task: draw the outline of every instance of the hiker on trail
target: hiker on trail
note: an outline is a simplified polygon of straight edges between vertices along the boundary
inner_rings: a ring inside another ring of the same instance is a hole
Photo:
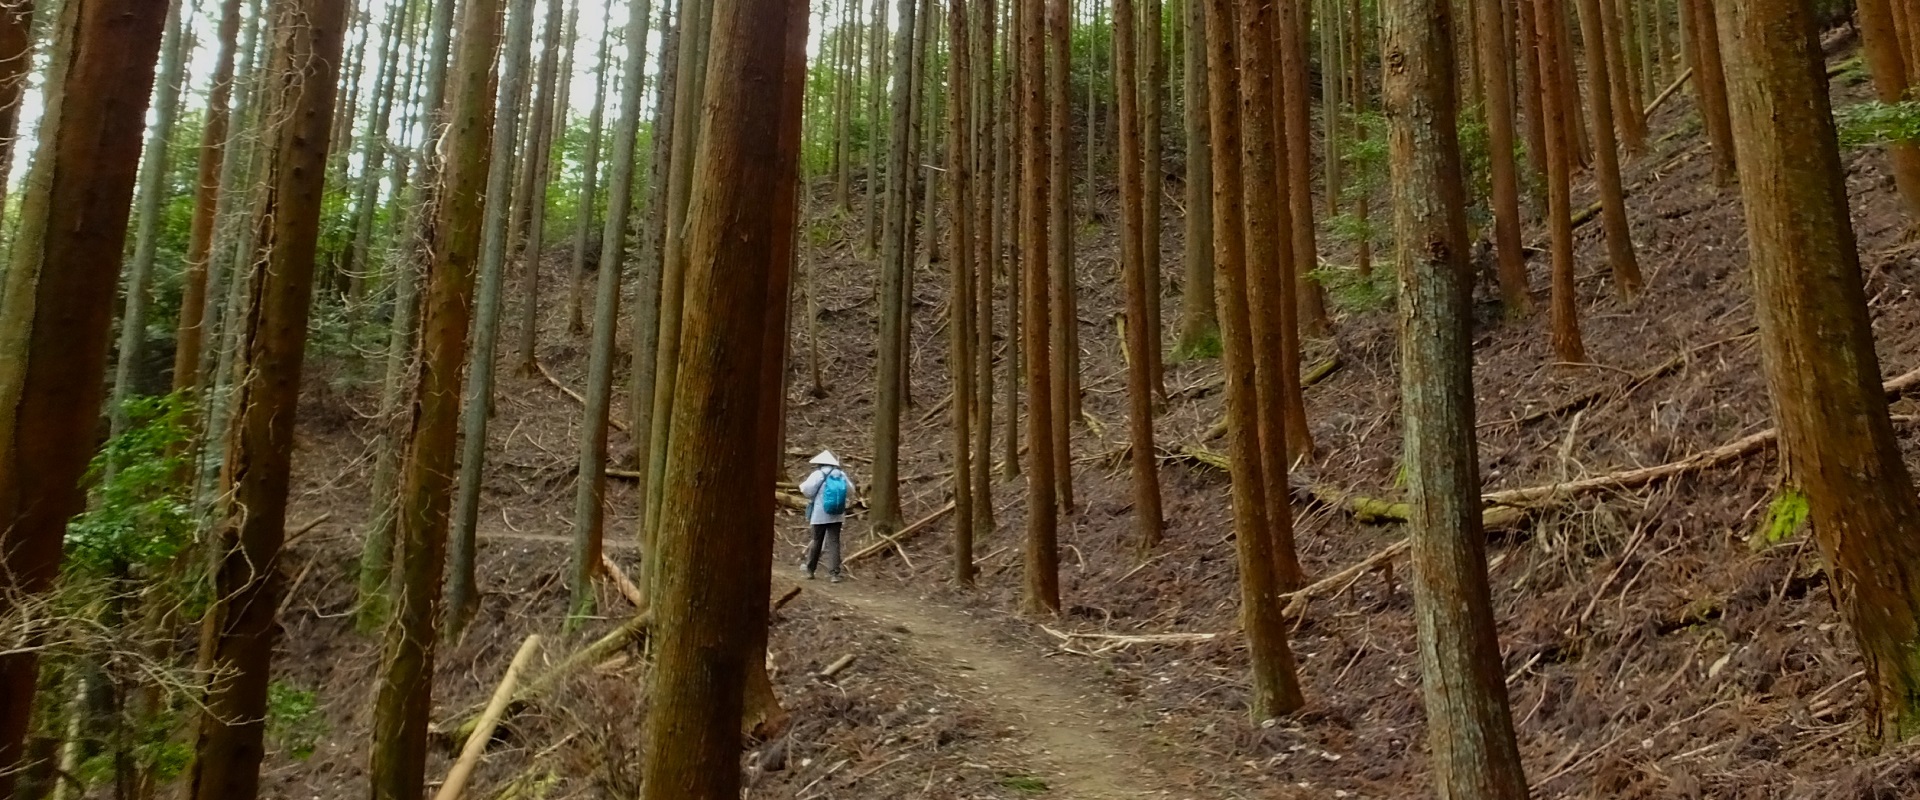
[[[813,580],[822,552],[826,551],[830,581],[834,583],[842,582],[841,535],[844,518],[853,496],[853,485],[837,458],[829,449],[810,460],[817,468],[800,485],[800,492],[809,499],[808,514],[812,535],[804,567],[806,579]]]

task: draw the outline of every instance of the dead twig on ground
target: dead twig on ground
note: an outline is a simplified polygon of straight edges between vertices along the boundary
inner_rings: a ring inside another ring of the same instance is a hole
[[[511,662],[501,682],[496,688],[478,723],[467,738],[461,752],[433,800],[458,800],[508,706],[519,677],[538,648],[540,641],[539,635],[535,634],[527,637]]]
[[[586,398],[578,392],[562,383],[543,363],[536,361],[535,365],[538,371],[551,385],[584,407],[586,403]],[[627,425],[623,420],[610,415],[608,421],[612,427],[624,433],[629,430]]]
[[[880,535],[881,541],[866,547],[846,557],[843,561],[843,565],[850,565],[856,562],[870,557],[891,547],[899,547],[902,543],[923,531],[955,510],[955,504],[950,501],[945,506],[929,515],[907,526],[893,536]]]

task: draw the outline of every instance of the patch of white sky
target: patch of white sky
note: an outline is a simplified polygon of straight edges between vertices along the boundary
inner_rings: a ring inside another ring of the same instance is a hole
[[[598,55],[603,38],[609,42],[612,68],[607,78],[607,125],[611,128],[621,92],[620,67],[628,56],[625,44],[629,14],[638,9],[640,0],[538,0],[534,6],[534,44],[529,69],[538,69],[548,2],[563,2],[578,18],[572,43],[574,69],[568,80],[568,118],[578,120],[589,115],[594,100]],[[366,100],[379,90],[382,33],[399,8],[387,0],[353,0],[354,10],[345,50],[349,64],[357,54],[364,57],[357,88],[363,101],[357,113],[349,164],[356,171],[361,163],[359,146],[371,112]],[[183,116],[204,109],[218,55],[218,29],[222,0],[173,0],[184,3],[182,21],[192,49],[186,61],[181,109]],[[45,48],[36,53],[34,73],[22,101],[19,123],[19,158],[14,158],[9,183],[17,188],[30,163],[44,109]],[[647,38],[647,87],[643,103],[643,119],[651,118],[660,49],[663,45],[660,16],[668,0],[653,0]],[[819,55],[824,32],[818,28],[823,5],[828,20],[837,20],[846,0],[811,0],[809,60]],[[417,115],[396,110],[388,131],[388,141],[413,146],[419,137]],[[455,0],[413,0],[410,25],[424,33],[426,15],[433,4]],[[244,23],[255,23],[270,0],[244,0]],[[148,128],[155,124],[155,113],[149,110]],[[404,47],[399,55],[404,60],[413,57]],[[426,47],[425,36],[418,36],[418,48]]]

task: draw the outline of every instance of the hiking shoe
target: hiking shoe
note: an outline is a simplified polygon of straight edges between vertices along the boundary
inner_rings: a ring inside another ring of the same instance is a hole
[[[810,581],[815,579],[815,573],[812,571],[805,571],[804,573],[805,579]]]
[[[830,578],[830,583],[837,584],[844,582],[842,576],[836,575]]]

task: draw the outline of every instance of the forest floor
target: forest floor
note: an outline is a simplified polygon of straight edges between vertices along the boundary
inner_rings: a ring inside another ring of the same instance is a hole
[[[770,648],[774,683],[793,722],[778,740],[754,743],[744,761],[754,798],[1401,798],[1430,796],[1409,591],[1392,562],[1307,605],[1292,638],[1310,705],[1301,714],[1259,725],[1246,718],[1245,656],[1236,643],[1237,595],[1225,476],[1187,455],[1222,412],[1213,362],[1170,364],[1171,402],[1157,422],[1169,527],[1164,547],[1142,563],[1131,540],[1123,368],[1113,321],[1120,308],[1111,191],[1099,193],[1077,244],[1086,417],[1073,440],[1077,510],[1062,519],[1063,617],[1038,621],[1017,615],[1025,482],[995,482],[995,533],[977,538],[980,588],[963,592],[947,580],[951,521],[853,568],[849,584],[811,583],[775,617]],[[1768,520],[1779,464],[1765,451],[1648,487],[1581,496],[1531,510],[1523,524],[1490,536],[1490,569],[1521,750],[1537,798],[1891,798],[1920,796],[1920,746],[1875,752],[1867,742],[1857,652],[1826,590],[1817,552],[1800,529],[1770,543],[1754,535]],[[1769,428],[1737,190],[1716,188],[1689,98],[1678,98],[1655,116],[1649,149],[1628,165],[1629,208],[1648,289],[1630,301],[1614,292],[1597,223],[1579,230],[1581,317],[1592,366],[1555,364],[1546,333],[1544,254],[1531,259],[1539,314],[1505,323],[1490,296],[1481,298],[1475,350],[1482,472],[1492,492],[1672,462]],[[270,762],[274,795],[315,799],[361,797],[378,639],[353,629],[353,567],[365,511],[373,367],[345,358],[320,361],[304,398],[295,521],[333,515],[292,549],[281,675],[320,698],[318,748],[304,760],[279,752]],[[436,665],[436,723],[483,702],[526,634],[554,635],[542,658],[551,663],[630,611],[611,590],[601,600],[609,619],[560,635],[580,408],[541,377],[502,373],[483,507],[480,615]],[[873,414],[875,267],[859,248],[859,211],[835,213],[822,198],[811,205],[803,263],[811,273],[819,338],[796,323],[786,470],[797,478],[811,453],[830,446],[866,479]],[[1307,394],[1318,450],[1294,475],[1298,485],[1391,498],[1399,495],[1399,412],[1390,259],[1369,282],[1352,275],[1345,245],[1323,245],[1337,332],[1311,342],[1310,364],[1337,355],[1340,367]],[[514,718],[476,779],[474,797],[629,797],[637,785],[644,660],[637,651],[596,667]],[[1875,330],[1889,377],[1920,367],[1920,265],[1881,153],[1855,150],[1845,158]],[[943,268],[937,263],[915,271],[912,378],[918,406],[906,416],[902,493],[908,519],[919,519],[948,502]],[[1361,562],[1405,535],[1305,500],[1295,504],[1302,560],[1312,581]],[[586,371],[585,345],[557,313],[543,317],[541,361],[574,388]],[[617,480],[609,487],[607,533],[615,560],[632,568],[633,497]],[[804,526],[790,513],[780,518],[776,595],[795,583]],[[1181,223],[1169,202],[1165,271],[1169,330],[1179,307]],[[1217,634],[1133,645],[1080,635]],[[1865,98],[1850,71],[1835,81],[1839,106]],[[850,653],[857,662],[832,681],[814,675]],[[1910,465],[1920,467],[1911,424],[1902,427]],[[849,526],[849,551],[868,540],[859,519]],[[564,258],[549,258],[544,280],[556,287]]]

